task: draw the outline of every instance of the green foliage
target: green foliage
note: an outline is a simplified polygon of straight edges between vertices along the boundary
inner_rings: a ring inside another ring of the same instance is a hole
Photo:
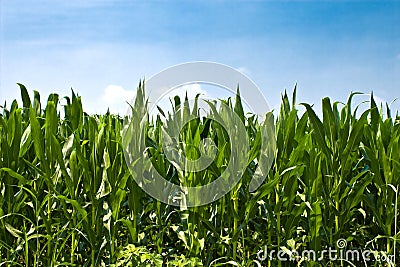
[[[136,247],[132,244],[129,244],[120,251],[117,256],[117,263],[110,266],[120,267],[124,267],[128,266],[132,267],[137,266],[146,266],[153,267],[151,266],[161,267],[163,262],[161,255],[155,253],[151,253],[146,247]]]
[[[322,118],[305,102],[305,113],[298,112],[295,88],[291,102],[284,92],[279,116],[275,120],[272,113],[267,114],[266,122],[274,122],[277,149],[274,161],[265,181],[258,188],[250,183],[257,167],[265,161],[260,152],[262,134],[266,132],[265,124],[258,121],[256,116],[244,113],[240,98],[239,89],[235,102],[230,99],[224,101],[239,117],[246,129],[250,144],[249,162],[242,178],[232,191],[217,201],[208,205],[191,208],[169,206],[148,196],[136,183],[128,169],[124,157],[121,134],[124,118],[112,114],[90,115],[83,111],[81,98],[74,93],[62,101],[56,93],[49,96],[46,105],[42,105],[39,94],[36,90],[32,101],[25,87],[19,83],[23,104],[20,108],[15,100],[9,109],[1,106],[0,122],[0,265],[13,266],[179,266],[293,266],[294,262],[280,262],[276,259],[260,262],[256,253],[266,247],[270,250],[297,250],[335,248],[337,239],[346,239],[349,248],[368,249],[379,255],[399,255],[399,240],[400,128],[400,117],[387,108],[385,114],[379,109],[371,95],[370,108],[358,116],[352,106],[353,93],[343,107],[327,98],[322,99]],[[199,156],[196,149],[203,138],[210,138],[216,143],[216,156],[208,169],[193,174],[180,170],[167,160],[162,148],[161,125],[166,122],[158,117],[134,134],[146,135],[146,147],[153,164],[160,174],[173,183],[195,186],[208,183],[221,175],[228,164],[231,152],[229,139],[223,127],[209,119],[199,119],[190,122],[180,136],[187,156],[194,159]],[[300,266],[346,266],[346,262],[326,259],[316,262],[298,258]],[[141,113],[135,107],[145,107],[144,85],[140,82],[137,99],[132,112]],[[183,102],[183,116],[197,115],[197,102],[191,111],[186,98]],[[394,263],[371,262],[367,265],[394,266]],[[161,112],[172,123],[180,119]],[[174,100],[174,110],[180,106],[181,100],[178,96]],[[65,101],[64,108],[60,113],[60,103]]]

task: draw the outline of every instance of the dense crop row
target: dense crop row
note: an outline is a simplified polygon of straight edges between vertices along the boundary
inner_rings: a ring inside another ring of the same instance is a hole
[[[347,248],[368,249],[381,256],[400,255],[398,197],[400,178],[400,119],[398,115],[392,116],[389,108],[379,109],[371,96],[370,109],[359,115],[352,106],[353,93],[346,104],[332,103],[327,97],[322,100],[323,117],[319,118],[309,104],[303,104],[307,112],[299,114],[295,101],[295,91],[291,104],[285,92],[282,98],[281,110],[275,122],[277,150],[272,167],[265,182],[253,193],[249,192],[248,185],[258,163],[261,125],[253,115],[244,115],[239,96],[226,102],[244,123],[253,153],[243,177],[229,194],[209,205],[186,209],[167,205],[151,198],[136,184],[125,163],[121,135],[123,118],[108,113],[104,115],[88,115],[82,109],[81,98],[72,93],[72,98],[61,99],[55,94],[50,95],[45,106],[41,103],[39,93],[35,91],[32,102],[24,85],[20,85],[23,104],[20,108],[15,100],[10,107],[1,107],[0,121],[0,265],[13,266],[98,266],[102,265],[131,266],[218,266],[225,264],[239,266],[294,266],[294,262],[281,262],[276,259],[262,261],[256,257],[259,250],[311,250],[320,251],[329,247],[335,248],[338,239],[347,239]],[[186,180],[164,156],[160,136],[161,118],[143,126],[149,155],[160,174],[177,184],[197,185],[219,177],[229,160],[229,139],[218,124],[207,119],[194,121],[183,135],[182,142],[195,145],[203,138],[210,137],[217,145],[217,156],[211,167],[200,174],[185,175]],[[300,257],[296,259],[301,265],[348,266],[348,262],[325,258],[318,262]],[[382,266],[391,264],[376,261],[354,263],[370,266]],[[145,102],[140,84],[137,100]],[[175,106],[180,105],[180,99],[175,97]],[[65,103],[61,112],[60,102]],[[195,107],[189,112],[197,112]]]

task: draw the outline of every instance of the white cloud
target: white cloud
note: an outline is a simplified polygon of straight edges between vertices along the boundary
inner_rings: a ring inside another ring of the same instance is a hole
[[[116,85],[108,85],[105,89],[102,96],[102,100],[105,106],[109,108],[111,112],[115,113],[124,114],[127,110],[128,106],[127,102],[131,102],[133,98],[135,95],[135,91],[125,90],[122,86]]]
[[[187,94],[187,96],[190,104],[193,102],[197,94],[200,94],[200,99],[209,98],[207,91],[204,90],[200,84],[195,83],[193,84],[189,84],[177,87],[171,90],[164,92],[158,92],[159,96],[159,97],[156,101],[155,99],[155,104],[161,108],[164,112],[167,112],[172,110],[171,105],[171,101],[175,96],[179,96],[182,102]],[[158,112],[154,109],[150,111],[154,116],[154,112]],[[198,104],[201,105],[201,103]]]
[[[187,95],[188,99],[191,100],[195,99],[195,98],[197,94],[202,94],[200,95],[205,96],[207,95],[207,91],[203,90],[200,84],[194,83],[196,84],[189,84],[178,87],[168,92],[163,98],[171,98],[177,95],[183,98]]]
[[[393,99],[384,98],[380,96],[377,96],[374,92],[374,99],[378,109],[383,109],[384,114],[386,114],[386,105],[387,103],[393,116],[399,109],[399,103]],[[360,95],[355,95],[352,102],[352,108],[354,112],[355,107],[359,105],[357,112],[358,115],[361,115],[362,113],[370,108],[370,102],[371,94],[364,94]]]
[[[249,70],[245,67],[240,67],[236,69],[238,71],[247,76],[252,76],[249,74],[251,74]]]

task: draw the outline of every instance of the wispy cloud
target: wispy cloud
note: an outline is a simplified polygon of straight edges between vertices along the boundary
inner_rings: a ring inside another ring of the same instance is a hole
[[[400,58],[398,49],[399,23],[398,13],[400,5],[389,2],[371,7],[370,2],[358,1],[347,3],[322,2],[293,3],[289,5],[275,1],[263,1],[250,4],[242,2],[227,6],[224,2],[200,2],[171,5],[167,2],[107,0],[71,1],[53,1],[49,0],[27,1],[20,0],[0,1],[1,8],[0,51],[0,100],[20,98],[16,82],[25,83],[29,88],[38,90],[45,94],[56,91],[62,95],[69,94],[69,88],[73,87],[83,98],[83,102],[91,112],[96,111],[103,112],[107,103],[113,110],[118,105],[102,98],[108,85],[119,85],[124,91],[134,90],[139,79],[150,77],[165,68],[184,62],[199,60],[214,61],[233,66],[251,78],[262,90],[271,106],[279,105],[281,91],[285,88],[291,89],[294,83],[298,81],[298,100],[318,104],[323,96],[328,96],[336,100],[345,100],[351,91],[365,91],[365,87],[391,100],[398,96],[396,89],[400,85],[397,62]],[[203,86],[201,90],[205,89],[213,96],[214,91]],[[198,90],[192,88],[188,93]]]

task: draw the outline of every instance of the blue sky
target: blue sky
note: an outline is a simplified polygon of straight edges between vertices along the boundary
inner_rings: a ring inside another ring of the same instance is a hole
[[[323,96],[328,96],[335,100],[345,101],[351,91],[371,92],[389,102],[400,96],[400,1],[140,1],[100,1],[0,0],[0,102],[20,97],[17,82],[23,83],[30,89],[39,90],[45,99],[50,92],[56,92],[63,96],[69,95],[71,86],[81,95],[86,109],[92,112],[105,112],[108,106],[117,111],[125,110],[124,99],[131,96],[141,78],[151,76],[172,65],[195,60],[220,62],[243,71],[260,87],[272,107],[278,105],[281,93],[286,87],[291,93],[294,83],[298,82],[298,100],[316,104],[317,109]],[[393,107],[399,109],[398,101]]]

